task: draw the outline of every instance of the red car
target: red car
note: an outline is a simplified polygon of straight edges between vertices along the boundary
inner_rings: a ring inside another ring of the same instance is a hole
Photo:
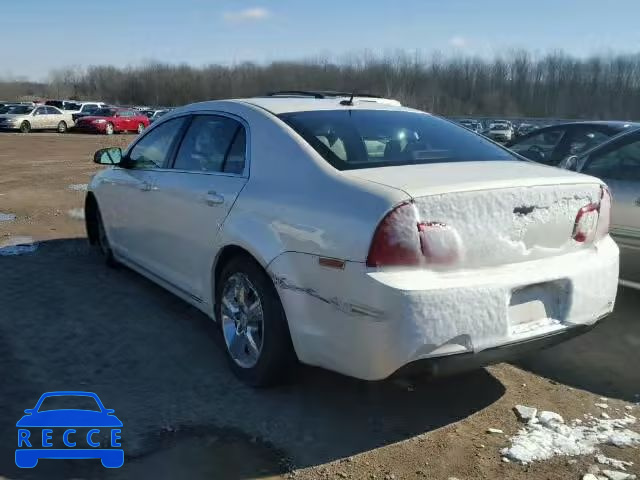
[[[147,116],[142,113],[132,109],[118,108],[109,107],[97,110],[94,114],[76,119],[75,128],[80,131],[99,133],[110,135],[117,132],[124,132],[131,131],[140,133],[149,126],[149,120]]]

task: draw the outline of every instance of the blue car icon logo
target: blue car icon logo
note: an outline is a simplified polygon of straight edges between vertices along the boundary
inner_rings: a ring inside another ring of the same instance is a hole
[[[124,464],[124,452],[120,444],[122,423],[114,414],[114,410],[105,408],[98,396],[91,392],[71,391],[45,392],[40,398],[33,409],[25,409],[25,415],[15,424],[18,428],[18,447],[15,452],[15,464],[21,468],[34,468],[40,459],[100,459],[103,466],[109,468],[118,468]],[[51,408],[59,405],[79,405],[83,408]]]

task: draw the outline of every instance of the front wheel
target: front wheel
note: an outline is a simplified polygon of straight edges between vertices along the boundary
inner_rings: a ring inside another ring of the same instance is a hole
[[[97,230],[97,243],[101,253],[105,259],[106,264],[111,267],[117,266],[117,262],[114,257],[107,234],[102,218],[101,214],[98,208],[95,213],[95,217]]]
[[[290,377],[296,364],[296,359],[291,340],[285,313],[274,285],[269,277],[255,261],[247,256],[239,256],[232,259],[224,266],[220,275],[216,282],[216,317],[220,323],[225,344],[228,362],[234,374],[245,383],[255,387],[264,387],[281,383]]]
[[[31,126],[29,122],[27,121],[23,121],[20,126],[20,132],[25,133],[29,133],[31,130]]]
[[[62,121],[58,124],[57,128],[57,132],[63,134],[61,133],[65,133],[67,130],[67,126],[66,122]]]
[[[107,123],[105,130],[106,135],[113,135],[115,131],[114,126],[112,123]]]
[[[145,125],[141,122],[140,124],[139,122],[137,129],[137,133],[140,134],[144,131],[145,127]]]

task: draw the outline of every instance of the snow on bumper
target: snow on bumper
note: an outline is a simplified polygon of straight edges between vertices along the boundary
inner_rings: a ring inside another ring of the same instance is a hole
[[[347,262],[343,271],[319,266],[317,256],[298,253],[284,253],[268,266],[286,312],[295,349],[301,361],[367,380],[386,378],[406,364],[423,359],[463,353],[477,353],[490,348],[534,339],[575,326],[592,324],[613,311],[618,281],[618,247],[608,236],[596,247],[564,255],[503,266],[445,272],[418,270],[388,271],[370,271],[361,263]]]

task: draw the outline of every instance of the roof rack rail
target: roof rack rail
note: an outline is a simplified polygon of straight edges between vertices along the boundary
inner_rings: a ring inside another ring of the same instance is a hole
[[[282,91],[279,91],[267,93],[266,96],[270,97],[277,96],[297,96],[312,97],[317,99],[341,97],[351,97],[374,98],[382,98],[380,96],[366,93],[350,92],[328,91],[302,90],[286,90]]]

